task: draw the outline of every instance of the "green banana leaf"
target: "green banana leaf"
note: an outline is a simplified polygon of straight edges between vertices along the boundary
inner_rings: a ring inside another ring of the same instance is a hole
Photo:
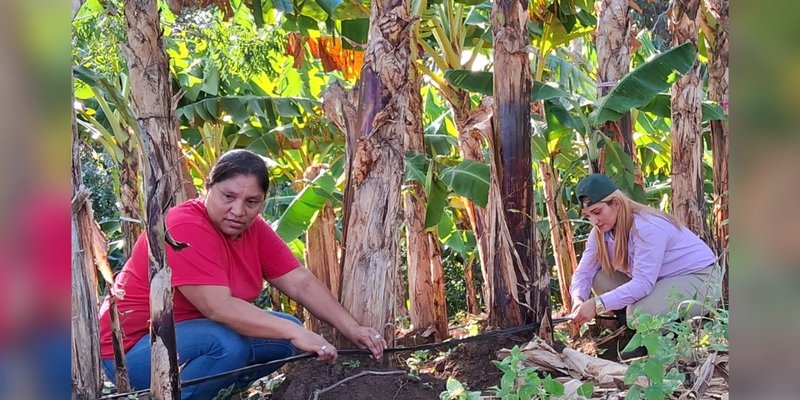
[[[341,23],[341,29],[342,35],[351,41],[363,45],[367,43],[368,36],[369,20],[368,18],[360,18],[358,19],[353,19],[343,20]],[[353,47],[348,40],[344,40],[342,43],[342,47],[346,49],[353,49]]]
[[[453,167],[445,168],[439,175],[443,182],[458,195],[469,199],[476,204],[482,207],[486,207],[488,199],[490,172],[488,165],[470,160],[463,160],[461,163]]]
[[[405,181],[416,181],[424,185],[426,184],[426,178],[428,166],[428,161],[425,153],[408,152],[404,155],[406,156],[405,169]]]
[[[460,254],[465,259],[469,258],[469,253],[476,251],[476,243],[474,235],[471,230],[460,230],[453,217],[452,210],[446,210],[443,215],[437,229],[440,241],[446,246]]]
[[[448,83],[456,87],[472,92],[478,93],[490,97],[493,93],[493,73],[482,71],[472,71],[460,69],[458,70],[449,70],[445,71],[444,76]],[[556,87],[546,83],[534,81],[531,96],[531,101],[546,100],[561,97],[568,97],[567,93]]]
[[[624,114],[632,109],[647,105],[656,95],[666,90],[683,74],[689,71],[695,61],[696,55],[696,50],[692,44],[687,42],[662,53],[625,75],[609,93],[595,102],[595,107],[589,117],[590,123],[596,126],[608,121],[615,121],[621,118]]]
[[[320,175],[315,179],[297,195],[280,218],[275,224],[275,231],[286,243],[290,242],[298,238],[305,233],[316,217],[318,211],[323,207],[325,203],[334,200],[333,193],[335,190],[335,185],[336,179],[329,171]]]
[[[458,69],[444,71],[444,78],[453,86],[472,92],[478,93],[487,96],[491,96],[493,92],[493,73],[484,71],[474,71]]]
[[[197,102],[185,105],[177,109],[178,118],[183,118],[190,122],[211,121],[219,121],[222,117],[221,110],[232,117],[235,124],[241,125],[249,121],[251,117],[264,119],[267,123],[264,127],[273,127],[279,124],[281,118],[289,119],[302,116],[302,112],[313,113],[314,107],[319,107],[319,102],[311,99],[298,97],[248,96],[227,96],[206,98]]]
[[[426,210],[426,216],[424,224],[426,231],[439,225],[445,213],[445,209],[448,204],[448,189],[442,182],[442,181],[434,176],[431,177],[430,189],[426,188],[428,197],[428,202]]]
[[[657,95],[646,105],[640,108],[640,110],[656,115],[660,117],[669,118],[671,114],[671,98],[669,94],[662,93]],[[727,118],[723,109],[716,103],[709,101],[704,101],[702,104],[702,122],[705,123],[714,120],[726,120]]]
[[[448,204],[448,198],[449,190],[439,178],[434,175],[434,171],[431,170],[429,161],[425,153],[407,152],[405,166],[405,182],[416,181],[422,185],[427,198],[424,227],[427,230],[437,226],[440,222],[445,212],[445,208]]]

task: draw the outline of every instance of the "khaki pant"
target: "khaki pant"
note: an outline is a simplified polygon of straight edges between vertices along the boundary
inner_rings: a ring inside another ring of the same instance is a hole
[[[713,307],[721,296],[721,268],[714,264],[692,274],[665,278],[657,281],[651,293],[625,309],[629,321],[631,321],[634,310],[640,307],[642,312],[653,315],[665,313],[672,309],[676,309],[680,301],[690,299],[698,301],[680,305],[680,315],[684,316],[688,306],[689,316],[693,317],[707,313],[702,304],[707,304]],[[630,277],[616,270],[611,277],[601,270],[595,276],[593,280],[593,290],[596,296],[608,292],[629,281]],[[679,296],[679,300],[670,302],[668,298],[674,289]]]

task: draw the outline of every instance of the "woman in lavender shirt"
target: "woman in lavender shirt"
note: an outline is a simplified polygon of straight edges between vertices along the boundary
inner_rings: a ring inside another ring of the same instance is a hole
[[[580,325],[607,311],[625,309],[629,321],[636,307],[649,314],[661,314],[678,305],[667,300],[673,292],[678,294],[682,300],[693,299],[699,302],[683,302],[682,310],[693,316],[703,314],[703,302],[713,304],[720,299],[721,273],[712,250],[697,236],[669,215],[628,198],[609,178],[602,174],[592,174],[582,179],[577,186],[577,193],[583,212],[594,226],[577,269],[573,275],[570,291],[573,301],[573,322]],[[590,299],[590,290],[597,296]]]

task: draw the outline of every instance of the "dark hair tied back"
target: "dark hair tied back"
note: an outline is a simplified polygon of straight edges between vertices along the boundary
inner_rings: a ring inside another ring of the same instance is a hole
[[[262,157],[251,151],[243,149],[236,149],[224,153],[217,161],[213,167],[207,180],[206,187],[209,188],[215,184],[235,177],[239,175],[254,175],[258,181],[259,186],[266,195],[269,187],[269,176],[265,160]]]

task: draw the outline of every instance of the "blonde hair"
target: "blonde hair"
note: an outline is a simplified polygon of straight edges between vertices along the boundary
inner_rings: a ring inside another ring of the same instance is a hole
[[[682,225],[672,216],[654,208],[637,202],[629,198],[621,190],[616,190],[601,201],[609,206],[616,204],[618,208],[615,226],[612,230],[614,238],[614,262],[612,263],[603,234],[598,228],[594,227],[592,232],[598,244],[597,258],[601,264],[603,272],[611,276],[615,270],[614,265],[619,266],[623,272],[628,272],[630,267],[628,254],[630,237],[633,227],[633,218],[635,214],[646,214],[661,217],[671,222],[676,228],[681,229]]]

